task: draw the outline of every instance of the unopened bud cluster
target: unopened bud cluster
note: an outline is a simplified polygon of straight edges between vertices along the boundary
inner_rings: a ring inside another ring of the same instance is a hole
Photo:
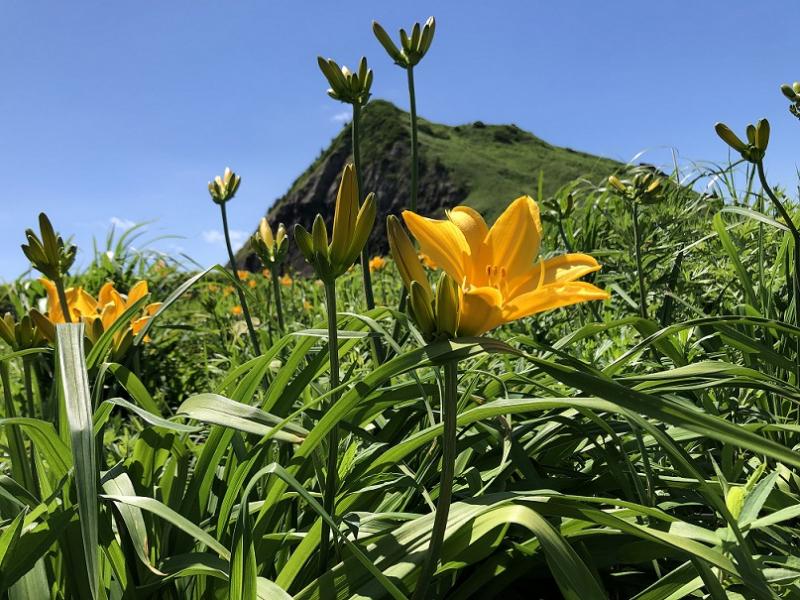
[[[435,21],[433,17],[429,17],[425,24],[415,23],[409,35],[404,29],[400,29],[400,49],[396,45],[382,26],[377,22],[373,20],[373,33],[395,63],[400,66],[406,68],[412,67],[419,63],[430,47],[435,33]]]
[[[739,138],[728,126],[723,123],[719,122],[715,125],[715,129],[720,138],[728,144],[733,149],[739,152],[744,159],[752,163],[757,163],[763,160],[768,145],[770,133],[770,127],[769,122],[765,119],[761,119],[755,125],[749,124],[746,129],[746,143]]]
[[[623,181],[613,175],[608,177],[608,184],[613,190],[625,198],[633,202],[643,204],[652,204],[659,200],[663,187],[663,179],[651,171],[636,173],[630,181]]]
[[[274,235],[266,218],[262,218],[257,231],[251,238],[250,243],[252,249],[259,258],[264,266],[271,269],[279,264],[285,259],[288,249],[288,237],[286,229],[283,223],[280,223]]]
[[[74,262],[78,247],[72,244],[66,245],[61,237],[55,232],[49,219],[43,212],[39,216],[40,237],[31,229],[27,229],[25,233],[28,243],[21,246],[23,252],[33,266],[51,280],[56,280],[65,275]]]
[[[319,67],[331,87],[327,92],[332,98],[345,103],[363,106],[368,102],[373,78],[373,71],[367,67],[367,58],[362,57],[356,72],[352,72],[345,66],[340,66],[332,59],[324,59],[321,55],[318,59]]]
[[[223,175],[215,177],[214,180],[208,183],[209,192],[213,201],[218,204],[224,204],[234,197],[240,185],[241,178],[228,168],[226,168]]]
[[[315,270],[318,277],[326,283],[330,283],[347,271],[362,251],[372,230],[376,214],[375,194],[369,193],[359,208],[359,193],[355,170],[349,163],[344,169],[337,197],[330,243],[323,217],[319,213],[314,220],[311,233],[299,224],[295,225],[294,231],[297,244],[306,260]]]
[[[786,84],[781,85],[781,90],[785,97],[790,100],[791,103],[788,110],[796,117],[800,119],[800,82],[795,82],[792,85]]]

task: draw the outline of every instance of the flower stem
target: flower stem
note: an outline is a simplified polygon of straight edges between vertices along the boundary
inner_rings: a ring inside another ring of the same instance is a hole
[[[411,211],[417,211],[418,183],[418,145],[417,138],[418,128],[417,124],[416,103],[414,77],[413,66],[407,66],[407,73],[410,107],[411,149],[411,181],[410,200],[409,207]]]
[[[429,548],[412,600],[425,600],[428,590],[439,560],[451,504],[455,462],[456,456],[458,363],[453,361],[444,364],[444,392],[442,402],[443,435],[442,440],[442,462],[439,492]]]
[[[222,202],[220,205],[225,240],[228,254],[235,285],[250,336],[254,351],[256,355],[261,355],[260,345],[252,322],[244,293],[239,282],[235,258],[231,244],[228,225],[226,207],[226,203]]]
[[[634,201],[632,204],[632,213],[634,240],[634,245],[636,265],[637,270],[640,305],[640,316],[644,319],[648,319],[648,314],[644,274],[642,265],[641,246],[641,235],[639,226],[638,211],[638,204]]]
[[[356,101],[353,105],[352,124],[352,137],[353,159],[357,182],[360,206],[364,196],[363,176],[361,165],[360,140],[360,127],[361,107]],[[361,262],[364,292],[367,309],[371,310],[375,308],[374,294],[369,266],[369,242],[366,242],[361,253]],[[372,336],[371,340],[374,356],[378,364],[383,363],[385,356],[383,346],[378,338]]]
[[[270,278],[272,282],[277,318],[278,323],[279,335],[283,336],[285,332],[285,328],[282,305],[280,285],[278,278],[278,272],[279,270],[277,264],[271,274]]]
[[[63,278],[60,276],[55,279],[54,284],[55,284],[61,310],[65,320],[65,323],[72,323],[72,317],[68,303],[63,282]]]
[[[794,287],[795,325],[800,325],[800,234],[791,216],[782,203],[775,194],[767,182],[762,161],[756,161],[757,172],[762,188],[775,206],[781,216],[784,220],[792,235],[793,239],[794,279]],[[795,347],[795,384],[800,381],[800,339],[797,339]]]
[[[339,386],[338,326],[337,321],[336,296],[335,282],[329,282],[325,286],[328,333],[328,346],[330,367],[329,372],[331,389],[336,390]],[[335,514],[335,500],[338,484],[338,426],[334,425],[328,435],[328,449],[323,506],[324,510],[333,518]],[[328,567],[330,552],[330,528],[324,520],[321,527],[319,569],[320,574],[326,573]],[[338,400],[338,391],[334,391],[331,396],[329,406],[333,406]]]

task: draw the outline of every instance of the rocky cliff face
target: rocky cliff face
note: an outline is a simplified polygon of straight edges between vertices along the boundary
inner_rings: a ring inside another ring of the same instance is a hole
[[[580,176],[605,176],[620,165],[612,161],[553,146],[514,126],[491,126],[480,122],[454,127],[433,123],[420,119],[420,141],[418,211],[427,215],[440,215],[443,208],[467,202],[490,218],[521,193],[534,194],[541,170],[554,171],[554,177],[546,179],[545,191],[552,191]],[[397,214],[408,206],[410,183],[410,137],[407,113],[387,102],[378,100],[370,103],[363,112],[361,137],[363,193],[375,192],[379,208],[375,227],[369,242],[370,256],[389,252],[384,223],[388,214]],[[310,229],[317,212],[325,217],[330,227],[340,175],[345,165],[352,160],[352,142],[349,124],[342,131],[269,211],[266,216],[274,226],[282,221],[290,230],[297,222]],[[237,253],[237,263],[242,267],[255,270],[261,267],[247,245]],[[302,258],[292,243],[289,263],[296,269],[306,269]]]

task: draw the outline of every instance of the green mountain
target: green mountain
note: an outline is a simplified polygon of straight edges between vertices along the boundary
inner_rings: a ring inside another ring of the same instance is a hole
[[[546,198],[566,184],[583,177],[596,182],[623,166],[616,161],[552,145],[514,125],[489,125],[479,122],[456,126],[450,126],[419,119],[419,183],[418,212],[430,216],[440,215],[445,207],[466,204],[478,210],[490,221],[518,196],[526,194],[536,197],[541,173],[543,177],[542,193]],[[409,114],[386,101],[374,100],[364,109],[362,121],[362,174],[366,192],[376,192],[379,213],[369,247],[372,254],[386,253],[385,217],[407,207],[410,182]],[[287,193],[276,202],[267,215],[272,224],[283,222],[289,227],[299,222],[309,228],[317,212],[331,220],[340,175],[346,163],[352,160],[351,133],[348,125],[293,184]],[[259,266],[246,245],[236,257],[239,264],[254,269]],[[296,267],[303,263],[296,254],[291,259]]]

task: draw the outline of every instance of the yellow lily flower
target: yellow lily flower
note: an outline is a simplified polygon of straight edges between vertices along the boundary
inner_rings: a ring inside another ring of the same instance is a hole
[[[81,287],[76,288],[69,288],[65,290],[65,294],[71,317],[73,322],[79,321],[84,316],[94,315],[97,311],[97,302],[92,296]],[[54,283],[48,279],[44,278],[40,278],[39,280],[45,288],[47,296],[47,315],[51,323],[66,323],[65,316],[59,300],[56,287]]]
[[[81,288],[71,288],[65,291],[73,322],[82,321],[86,326],[87,335],[94,343],[102,333],[114,324],[131,305],[148,294],[148,286],[146,281],[139,281],[131,289],[126,298],[116,290],[113,283],[109,282],[103,285],[96,299]],[[47,314],[43,316],[38,313],[33,314],[43,331],[55,332],[52,325],[65,322],[63,313],[54,283],[46,279],[40,279],[47,292]],[[160,307],[162,303],[150,303],[144,309],[145,315],[131,320],[129,329],[120,331],[115,337],[115,347],[119,347],[128,333],[137,334],[148,320]]]
[[[459,206],[447,212],[447,218],[442,220],[426,218],[410,211],[403,211],[403,218],[408,228],[418,241],[422,252],[459,284],[460,312],[458,336],[480,335],[498,326],[536,313],[590,300],[606,300],[610,294],[591,284],[576,280],[602,268],[592,256],[574,253],[537,261],[542,234],[542,229],[538,206],[532,198],[524,195],[511,203],[490,228],[478,212],[468,206]]]

